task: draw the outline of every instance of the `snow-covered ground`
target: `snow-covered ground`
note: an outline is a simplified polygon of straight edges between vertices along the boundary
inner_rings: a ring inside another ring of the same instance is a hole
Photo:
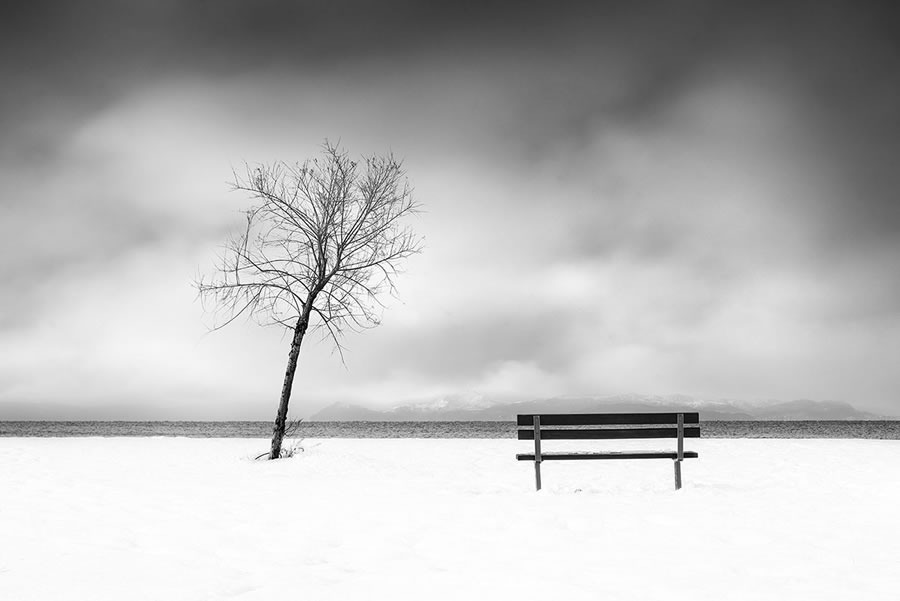
[[[265,450],[266,441],[231,439],[111,438],[7,439],[0,439],[0,599],[11,601],[190,600],[516,599],[703,600],[762,599],[896,601],[900,596],[900,441],[842,440],[699,440],[687,444],[702,456],[684,463],[685,489],[673,491],[670,461],[561,462],[544,464],[544,491],[534,493],[532,464],[513,460],[530,445],[512,440],[311,440],[301,456],[278,462],[254,462],[249,457]]]

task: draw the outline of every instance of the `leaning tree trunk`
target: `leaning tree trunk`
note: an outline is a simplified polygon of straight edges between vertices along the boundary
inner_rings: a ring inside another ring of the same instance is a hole
[[[287,416],[295,372],[301,344],[308,325],[309,318],[308,314],[304,314],[299,320],[295,328],[291,346],[277,414],[274,425],[269,460],[280,458],[283,438],[285,433]]]

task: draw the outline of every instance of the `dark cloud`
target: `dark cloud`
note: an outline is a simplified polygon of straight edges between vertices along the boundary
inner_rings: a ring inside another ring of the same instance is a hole
[[[528,307],[509,307],[503,310],[472,306],[440,321],[409,328],[395,329],[390,338],[379,340],[379,355],[390,358],[390,369],[409,374],[446,381],[460,381],[477,378],[507,362],[529,363],[549,373],[563,369],[585,350],[577,343],[577,333],[585,327],[584,313],[534,306]],[[354,359],[351,353],[350,360],[354,370],[377,372],[386,368],[382,361],[372,365]]]
[[[880,77],[882,88],[862,97],[889,105],[896,96],[896,47],[890,4],[867,3],[863,9],[851,4],[793,2],[762,6],[740,2],[647,3],[627,5],[604,3],[505,3],[333,2],[239,1],[220,2],[95,2],[76,5],[38,2],[4,8],[2,39],[7,92],[1,116],[11,123],[22,122],[16,116],[100,110],[124,91],[173,74],[207,78],[266,72],[290,74],[344,72],[352,78],[361,64],[385,82],[407,75],[426,80],[430,69],[450,65],[475,75],[486,71],[495,84],[513,92],[505,133],[525,148],[547,149],[561,136],[586,135],[599,120],[639,124],[657,118],[681,95],[709,78],[726,75],[771,86],[770,76],[781,76],[798,88],[821,92],[811,107],[840,105],[841,98]]]
[[[30,326],[44,312],[52,309],[59,301],[55,289],[61,278],[72,277],[77,273],[115,272],[122,257],[139,249],[151,247],[170,237],[176,232],[187,236],[186,228],[165,215],[140,209],[117,199],[111,200],[69,198],[59,198],[54,201],[33,202],[5,208],[0,233],[0,255],[19,258],[0,262],[0,278],[5,284],[0,290],[0,330]]]

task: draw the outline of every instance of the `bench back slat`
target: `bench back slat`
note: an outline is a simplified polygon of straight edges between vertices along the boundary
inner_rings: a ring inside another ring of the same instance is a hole
[[[622,413],[600,414],[539,414],[542,429],[546,426],[618,425],[652,425],[677,424],[677,412],[671,413]],[[533,420],[536,414],[519,414],[517,418],[517,426],[533,426]],[[699,412],[684,412],[684,424],[699,424]]]
[[[602,429],[548,429],[541,427],[540,436],[542,440],[573,440],[602,439],[636,439],[669,438],[674,439],[678,437],[678,428],[650,428]],[[535,429],[519,429],[518,433],[518,440],[534,440]],[[700,438],[700,427],[684,427],[684,438]]]

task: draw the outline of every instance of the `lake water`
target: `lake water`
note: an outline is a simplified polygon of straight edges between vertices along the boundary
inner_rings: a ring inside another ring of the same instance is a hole
[[[216,422],[157,421],[121,422],[117,421],[0,421],[0,437],[119,437],[123,436],[140,437],[155,436],[209,438],[265,438],[271,436],[272,422],[246,421]],[[447,422],[303,422],[294,437],[307,438],[516,438],[515,422],[474,422],[454,421]],[[701,423],[702,436],[708,438],[838,438],[887,439],[900,440],[900,420],[890,421],[709,421]]]

